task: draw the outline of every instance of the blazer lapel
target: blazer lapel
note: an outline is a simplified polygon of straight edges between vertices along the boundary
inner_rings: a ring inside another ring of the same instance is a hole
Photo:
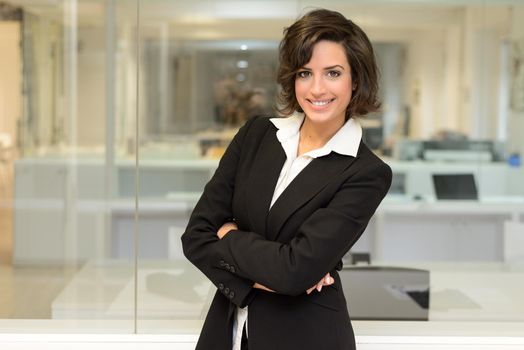
[[[356,158],[349,156],[344,156],[333,152],[329,155],[312,160],[310,164],[306,166],[288,186],[272,206],[267,219],[267,238],[270,240],[276,240],[285,221],[298,209],[318,193],[337,175],[346,169]]]
[[[262,140],[259,149],[264,151],[258,152],[254,161],[251,171],[248,189],[249,193],[247,197],[249,201],[249,218],[254,232],[259,232],[266,235],[266,221],[271,201],[278,178],[283,165],[286,159],[285,153],[281,145],[276,136],[276,132],[273,128],[269,128]]]

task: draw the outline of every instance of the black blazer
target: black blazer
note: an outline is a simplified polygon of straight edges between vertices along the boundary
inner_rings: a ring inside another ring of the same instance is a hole
[[[376,156],[361,141],[357,157],[346,156],[333,153],[313,160],[289,185],[269,210],[275,186],[286,157],[282,147],[276,136],[276,127],[265,117],[257,117],[248,121],[239,131],[225,152],[214,175],[207,185],[191,216],[182,240],[184,253],[218,288],[207,316],[196,349],[209,350],[230,350],[232,346],[232,327],[236,307],[249,305],[248,322],[249,350],[336,349],[355,349],[355,341],[340,280],[336,270],[341,268],[341,259],[361,235],[390,186],[392,174],[390,168]],[[320,292],[305,293],[306,289],[317,283],[327,272],[331,272],[336,282]],[[233,219],[240,229],[229,232],[221,241],[216,234],[221,225]],[[255,281],[276,291],[272,293],[252,288]]]

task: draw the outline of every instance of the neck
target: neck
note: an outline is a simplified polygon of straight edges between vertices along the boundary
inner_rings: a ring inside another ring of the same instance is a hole
[[[343,120],[339,123],[315,123],[311,121],[306,117],[301,127],[300,132],[299,150],[299,154],[302,154],[311,151],[311,150],[323,147],[340,128],[344,125],[345,121]]]

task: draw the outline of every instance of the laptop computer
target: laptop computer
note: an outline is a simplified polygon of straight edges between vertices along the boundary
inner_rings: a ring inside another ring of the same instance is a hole
[[[433,184],[437,200],[477,200],[478,196],[477,187],[475,182],[474,175],[469,173],[470,174],[433,174]]]

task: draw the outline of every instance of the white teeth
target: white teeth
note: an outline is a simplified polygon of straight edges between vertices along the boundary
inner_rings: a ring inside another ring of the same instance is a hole
[[[316,106],[323,106],[329,103],[331,101],[327,100],[325,101],[311,101],[312,104]]]

